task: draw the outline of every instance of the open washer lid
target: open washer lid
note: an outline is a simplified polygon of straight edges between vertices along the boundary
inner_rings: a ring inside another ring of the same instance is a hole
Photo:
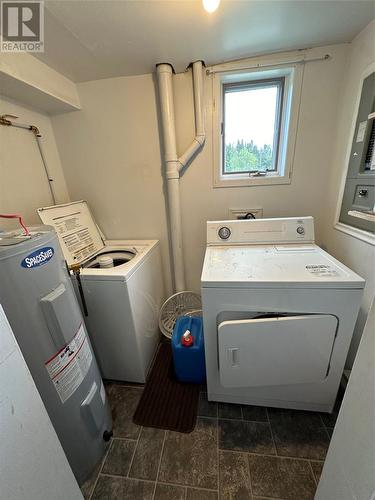
[[[82,200],[80,201],[47,207],[37,209],[37,211],[43,223],[54,227],[57,233],[64,256],[69,267],[73,264],[79,264],[95,256],[98,252],[104,248],[104,243],[102,235],[93,218],[86,201]]]

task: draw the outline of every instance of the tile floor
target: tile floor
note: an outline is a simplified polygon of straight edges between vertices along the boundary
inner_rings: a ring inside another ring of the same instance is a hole
[[[113,411],[114,435],[111,445],[102,463],[82,488],[85,498],[92,500],[256,500],[267,499],[290,500],[304,500],[313,499],[339,406],[332,415],[298,411],[215,403],[208,402],[206,393],[201,391],[197,424],[195,429],[190,435],[156,429],[139,427],[132,422],[132,417],[142,392],[142,386],[132,386],[115,383],[107,383],[107,392]]]

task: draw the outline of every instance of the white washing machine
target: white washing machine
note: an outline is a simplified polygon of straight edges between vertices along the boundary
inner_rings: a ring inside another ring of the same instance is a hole
[[[332,412],[356,320],[365,283],[363,279],[314,244],[314,222],[312,217],[207,222],[207,246],[201,279],[208,396],[208,400],[236,403]]]
[[[42,221],[55,227],[68,267],[76,266],[77,272],[71,274],[78,297],[85,315],[85,321],[103,378],[140,383],[144,383],[159,341],[158,315],[161,305],[165,299],[159,242],[155,240],[106,240],[97,226],[85,201],[76,202],[38,209]]]

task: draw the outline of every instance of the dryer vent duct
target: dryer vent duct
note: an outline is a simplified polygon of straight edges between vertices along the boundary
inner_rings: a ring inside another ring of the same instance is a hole
[[[185,290],[185,280],[181,220],[181,212],[179,186],[179,179],[194,156],[198,153],[205,143],[204,111],[203,102],[203,64],[201,60],[191,64],[192,70],[195,114],[195,136],[191,144],[185,152],[178,158],[177,152],[173,93],[173,67],[169,64],[157,64],[157,78],[159,91],[164,149],[164,161],[166,170],[170,232],[172,247],[175,291],[179,292]]]

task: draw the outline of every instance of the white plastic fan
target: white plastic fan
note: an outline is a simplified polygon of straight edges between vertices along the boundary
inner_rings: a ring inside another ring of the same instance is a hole
[[[194,315],[201,315],[201,298],[199,294],[191,291],[182,291],[173,295],[167,299],[161,308],[159,315],[159,327],[164,336],[170,339],[171,338],[176,320],[179,316]]]

